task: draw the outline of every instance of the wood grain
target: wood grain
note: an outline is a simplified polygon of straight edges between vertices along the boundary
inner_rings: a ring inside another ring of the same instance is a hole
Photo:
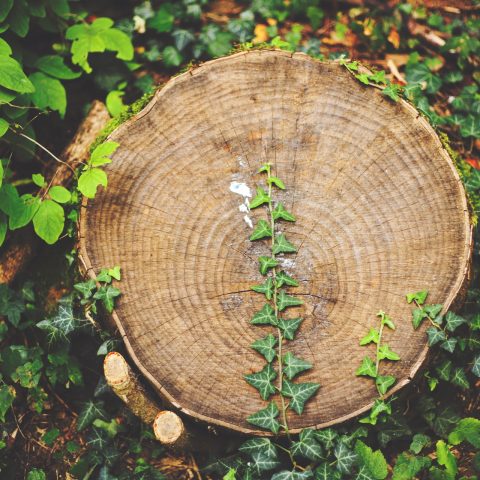
[[[453,163],[425,119],[406,102],[393,103],[377,89],[361,85],[338,63],[316,61],[305,55],[269,50],[245,52],[212,61],[169,81],[146,108],[110,136],[121,144],[108,168],[109,186],[93,202],[83,203],[80,234],[81,257],[92,277],[103,267],[121,265],[124,276],[119,286],[123,293],[113,316],[135,363],[161,395],[179,409],[196,418],[243,432],[263,434],[246,422],[245,417],[266,405],[241,376],[261,368],[264,360],[248,346],[270,329],[250,325],[249,319],[262,305],[262,297],[248,288],[261,280],[256,258],[268,252],[268,245],[247,240],[251,231],[238,208],[243,198],[229,190],[232,181],[244,182],[253,188],[263,180],[256,172],[262,163],[269,161],[288,189],[279,197],[297,217],[297,223],[283,227],[300,251],[285,268],[302,283],[297,290],[306,303],[289,314],[306,318],[295,340],[286,347],[315,365],[301,380],[319,382],[322,386],[301,417],[292,412],[289,421],[293,431],[308,426],[324,427],[345,420],[368,410],[377,394],[371,380],[355,377],[355,371],[368,349],[358,346],[359,339],[377,322],[375,315],[380,308],[392,315],[398,329],[385,338],[402,359],[384,370],[400,378],[393,392],[410,382],[426,358],[425,331],[412,329],[405,293],[426,288],[430,291],[429,301],[449,306],[458,296],[468,274],[471,242],[471,229],[465,193]],[[255,222],[266,214],[259,208],[249,214]]]

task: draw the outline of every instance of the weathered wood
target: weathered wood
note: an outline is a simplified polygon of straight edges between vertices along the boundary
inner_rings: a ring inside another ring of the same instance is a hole
[[[169,81],[146,108],[110,136],[121,144],[107,168],[110,186],[82,207],[80,234],[81,257],[92,277],[104,266],[122,265],[121,298],[112,316],[136,365],[161,395],[190,416],[243,432],[261,433],[246,422],[245,417],[266,405],[243,379],[243,375],[262,368],[263,360],[249,345],[270,329],[250,325],[250,318],[263,304],[261,296],[250,291],[250,286],[261,281],[256,257],[268,253],[268,245],[247,240],[251,230],[244,218],[246,214],[255,222],[265,214],[260,209],[247,213],[238,210],[244,199],[230,190],[231,182],[243,182],[252,189],[262,181],[257,168],[267,160],[288,187],[279,197],[297,217],[296,224],[284,226],[292,242],[300,247],[294,261],[282,261],[284,268],[302,282],[298,290],[306,303],[290,313],[305,318],[296,339],[285,348],[313,363],[314,369],[302,375],[302,381],[320,382],[321,388],[301,417],[291,413],[289,423],[294,432],[305,426],[323,427],[349,419],[369,409],[378,394],[373,383],[354,374],[367,350],[357,344],[370,326],[376,325],[376,314],[380,308],[393,317],[398,328],[385,339],[403,359],[384,368],[399,379],[392,393],[409,383],[425,361],[427,350],[424,330],[413,331],[405,293],[426,288],[430,291],[429,301],[450,307],[467,279],[472,232],[464,190],[455,166],[427,121],[406,101],[392,102],[378,90],[358,83],[339,63],[316,61],[303,54],[261,50],[241,53],[207,63]]]

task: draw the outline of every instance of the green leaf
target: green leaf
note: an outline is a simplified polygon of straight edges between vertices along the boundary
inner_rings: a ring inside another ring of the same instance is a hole
[[[255,313],[250,322],[255,325],[276,325],[277,321],[276,322],[275,312],[273,308],[270,304],[266,303],[261,310]]]
[[[277,319],[277,325],[280,329],[284,338],[288,340],[293,340],[298,329],[303,321],[303,318],[298,317],[290,319],[280,318]]]
[[[257,452],[252,453],[251,457],[252,457],[253,468],[256,473],[260,475],[263,472],[271,470],[277,468],[280,464],[276,457],[269,456],[257,451]]]
[[[456,460],[454,456],[450,451],[446,444],[443,440],[439,440],[436,445],[437,460],[440,465],[444,466],[447,472],[455,478],[458,471]]]
[[[236,471],[234,468],[230,468],[226,475],[223,476],[223,480],[236,480]]]
[[[35,67],[36,67],[44,73],[56,78],[63,80],[67,80],[74,79],[78,78],[81,74],[81,72],[76,72],[71,69],[65,65],[63,59],[58,55],[47,55],[38,58],[35,63]]]
[[[105,101],[108,111],[112,117],[116,117],[126,110],[127,110],[127,106],[123,102],[122,98],[125,94],[125,92],[120,90],[113,90],[108,93]]]
[[[270,202],[270,198],[266,191],[263,188],[259,187],[257,189],[256,195],[250,203],[250,209],[253,209]]]
[[[368,356],[365,356],[362,361],[361,365],[360,366],[356,371],[356,375],[359,376],[369,376],[375,379],[377,375],[376,370],[376,365],[374,361]]]
[[[265,296],[267,300],[271,300],[273,295],[274,289],[273,279],[270,277],[266,279],[266,280],[263,284],[255,285],[250,287],[252,290],[258,293],[263,293]]]
[[[395,330],[395,326],[389,315],[387,315],[384,311],[380,310],[377,314],[377,316],[381,318],[381,323],[386,326],[392,330]]]
[[[4,384],[0,386],[0,420],[5,423],[5,416],[10,409],[12,405],[16,395],[15,388],[9,385]]]
[[[329,450],[333,447],[338,436],[337,432],[334,429],[330,428],[325,428],[327,429],[320,430],[316,430],[315,433],[317,440],[328,450]]]
[[[276,186],[280,189],[284,190],[286,188],[284,182],[280,179],[277,177],[273,176],[269,176],[267,180],[268,183]]]
[[[284,378],[281,394],[291,399],[289,405],[290,408],[300,415],[303,411],[305,403],[315,394],[320,387],[320,385],[316,383],[301,383],[295,384]]]
[[[108,182],[106,173],[102,170],[98,168],[89,168],[83,171],[80,176],[78,182],[78,189],[85,197],[90,198],[94,198],[96,194],[97,188],[101,184],[105,189]]]
[[[47,200],[42,201],[33,218],[33,223],[34,229],[38,236],[50,245],[56,242],[60,236],[63,230],[65,221],[63,208],[56,202],[47,199]]]
[[[457,445],[461,443],[466,440],[475,448],[478,449],[480,448],[480,420],[476,418],[469,417],[461,420],[452,432],[448,435],[448,442],[453,445]]]
[[[2,246],[5,240],[8,228],[8,223],[7,216],[2,212],[0,212],[0,247]]]
[[[409,304],[413,302],[411,301],[416,301],[419,305],[423,305],[428,295],[428,291],[427,290],[423,290],[415,293],[411,293],[406,295],[407,301]]]
[[[268,362],[272,362],[276,356],[276,352],[275,347],[278,341],[276,337],[270,333],[270,334],[259,340],[257,340],[251,344],[251,347],[265,357]]]
[[[381,451],[380,450],[374,451],[368,446],[360,440],[357,440],[355,447],[355,452],[358,457],[358,461],[360,465],[365,467],[374,480],[384,480],[388,475],[387,463]]]
[[[438,375],[441,380],[448,381],[450,378],[452,370],[452,364],[451,360],[444,360],[440,365],[436,367],[436,371]]]
[[[393,100],[393,101],[398,102],[400,98],[400,95],[403,89],[400,85],[392,83],[388,83],[386,87],[382,90],[382,94],[388,97]]]
[[[102,301],[107,311],[110,313],[113,311],[115,298],[119,296],[121,293],[119,289],[114,287],[110,285],[100,287],[92,298],[97,299]]]
[[[377,389],[380,395],[384,395],[388,390],[390,387],[394,385],[396,381],[395,377],[390,375],[384,376],[378,375],[375,381]]]
[[[291,307],[298,306],[303,304],[303,301],[293,296],[286,294],[284,290],[280,290],[280,291],[277,296],[277,300],[278,310],[281,311],[285,310],[286,308]]]
[[[279,288],[283,286],[284,285],[293,286],[295,287],[299,285],[298,282],[283,271],[281,271],[276,274],[276,276],[275,280],[277,288]]]
[[[18,62],[12,58],[6,55],[0,55],[0,86],[1,86],[19,93],[31,93],[35,91],[35,87],[26,76]]]
[[[416,84],[420,85],[422,89],[428,94],[432,94],[436,93],[443,83],[440,77],[431,72],[429,68],[425,64],[421,63],[407,65],[406,72],[406,77],[409,84]]]
[[[441,343],[440,346],[443,349],[449,352],[449,353],[453,353],[455,349],[457,343],[457,339],[455,338],[448,338],[448,339]]]
[[[295,222],[296,220],[295,216],[286,210],[283,204],[282,203],[278,203],[272,212],[272,215],[275,221],[276,220],[281,219],[286,221]]]
[[[322,453],[323,453],[321,445],[317,442],[314,431],[313,429],[303,429],[300,434],[299,441],[293,443],[291,451],[294,457],[302,457],[308,459],[312,461],[317,461],[322,459]]]
[[[453,384],[458,386],[463,389],[466,390],[470,387],[465,371],[460,367],[454,369],[452,376],[450,380]]]
[[[480,115],[475,115],[469,114],[462,122],[460,125],[460,133],[462,137],[469,137],[480,138]]]
[[[294,356],[291,352],[287,352],[283,358],[284,366],[283,370],[288,379],[292,380],[295,376],[304,371],[312,368],[312,364],[298,357]]]
[[[267,221],[263,220],[259,220],[250,238],[251,241],[258,240],[267,237],[272,237],[272,231]]]
[[[11,10],[12,9],[14,0],[2,0],[0,3],[0,22],[4,21]]]
[[[84,429],[88,426],[92,424],[95,419],[101,419],[106,420],[107,415],[103,407],[103,402],[94,402],[89,399],[84,405],[78,416],[77,421],[77,431],[80,431]]]
[[[479,354],[474,357],[473,362],[472,368],[472,372],[475,376],[480,377],[480,354]]]
[[[184,59],[181,53],[173,46],[171,45],[164,48],[162,52],[162,56],[164,64],[168,67],[177,67],[181,65]]]
[[[7,132],[9,127],[9,125],[8,121],[2,118],[0,118],[0,138],[4,136]],[[2,169],[2,173],[3,175],[3,171]],[[1,186],[1,181],[0,184]]]
[[[446,322],[445,326],[446,328],[449,332],[453,332],[461,325],[467,322],[466,321],[463,317],[462,317],[450,311],[447,313],[445,318]]]
[[[251,415],[247,419],[247,421],[252,424],[272,431],[274,434],[278,433],[280,427],[280,423],[275,419],[279,416],[279,411],[277,406],[275,402],[270,402],[266,408],[259,411]]]
[[[42,435],[41,440],[44,443],[49,446],[52,446],[55,441],[59,436],[60,432],[58,428],[54,428],[50,430],[49,430]]]
[[[275,393],[275,387],[272,382],[277,376],[276,372],[273,368],[270,363],[267,363],[261,371],[256,373],[250,374],[244,376],[245,380],[251,385],[258,390],[263,400],[267,400],[271,395]]]
[[[266,275],[268,271],[272,268],[276,267],[278,265],[278,261],[271,257],[264,256],[260,256],[258,260],[259,260],[259,270],[262,275]]]
[[[352,473],[352,468],[354,464],[357,460],[357,455],[343,442],[339,442],[334,450],[334,454],[337,460],[336,469],[341,473],[347,475]]]
[[[272,247],[272,253],[275,255],[282,253],[293,253],[297,251],[296,247],[287,240],[285,235],[284,234],[280,234],[275,236],[274,243]]]
[[[430,437],[426,435],[422,434],[415,434],[409,447],[410,451],[416,454],[419,454],[423,449],[425,447],[430,444]]]
[[[315,471],[315,480],[341,480],[342,476],[339,471],[333,469],[328,462],[324,462],[317,467]]]
[[[46,478],[47,478],[45,473],[44,470],[35,468],[31,470],[30,470],[26,478],[26,480],[46,480]]]
[[[255,437],[250,439],[245,442],[239,447],[239,451],[246,454],[251,455],[255,453],[260,453],[265,456],[276,459],[277,457],[277,448],[273,444],[270,439],[262,437]]]
[[[49,108],[58,111],[61,117],[63,118],[65,114],[67,104],[66,91],[62,84],[59,80],[46,75],[41,72],[32,73],[29,78],[36,90],[30,95],[35,106],[42,110]]]
[[[154,16],[149,19],[147,23],[148,27],[153,29],[160,33],[169,32],[172,30],[174,23],[175,18],[171,11],[168,5],[163,5],[156,11]]]
[[[288,470],[283,470],[276,473],[272,476],[270,480],[309,480],[313,479],[313,474],[311,470],[297,471],[299,470],[286,471]]]
[[[101,37],[104,41],[105,47],[108,50],[117,52],[116,58],[121,60],[128,61],[132,60],[134,55],[134,51],[132,43],[128,35],[122,31],[118,29],[114,28],[109,29],[101,32]]]
[[[101,166],[105,164],[111,163],[111,159],[109,157],[116,151],[119,146],[119,143],[111,141],[107,141],[102,143],[95,148],[92,153],[89,160],[89,165],[93,167],[97,167]]]
[[[358,421],[361,423],[363,423],[375,425],[381,413],[386,413],[390,415],[391,413],[391,405],[383,400],[381,399],[376,399],[368,417],[363,418]]]
[[[422,308],[417,308],[412,311],[412,322],[414,329],[417,329],[421,324],[426,317],[427,319],[427,315]]]
[[[388,344],[384,344],[379,347],[378,354],[379,359],[383,360],[384,359],[390,360],[392,361],[396,361],[400,360],[400,356],[389,348]]]
[[[46,185],[45,179],[43,175],[38,173],[36,174],[32,174],[32,180],[34,183],[36,185],[41,188],[42,187]]]
[[[71,199],[71,194],[65,187],[57,185],[59,186],[55,186],[51,187],[48,191],[48,194],[52,200],[53,200],[59,203],[66,203],[70,201]]]
[[[444,305],[440,304],[433,304],[431,305],[425,305],[423,308],[429,317],[433,320],[439,315]]]
[[[360,345],[363,346],[372,343],[378,344],[379,340],[379,332],[377,329],[371,328],[370,329],[369,333],[360,340]]]
[[[394,465],[392,480],[411,480],[417,477],[420,472],[426,468],[430,467],[431,463],[430,459],[427,457],[419,457],[410,455],[406,452],[403,452],[397,459],[395,466]]]
[[[444,332],[441,329],[431,326],[426,331],[428,339],[428,346],[432,346],[442,341],[446,340],[446,336]]]

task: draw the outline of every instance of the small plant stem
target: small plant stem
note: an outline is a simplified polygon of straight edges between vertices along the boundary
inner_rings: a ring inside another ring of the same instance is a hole
[[[426,313],[427,318],[434,327],[445,332],[445,330],[430,317],[430,316],[417,301],[417,300],[414,299],[414,304],[415,302],[416,307],[420,309]]]
[[[380,360],[380,355],[379,355],[381,344],[382,336],[384,327],[384,323],[382,318],[381,323],[379,330],[379,338],[378,342],[376,346],[376,359],[375,372],[376,376],[378,376]]]

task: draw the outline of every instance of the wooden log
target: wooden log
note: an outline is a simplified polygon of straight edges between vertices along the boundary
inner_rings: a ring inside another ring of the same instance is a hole
[[[278,198],[298,218],[295,224],[284,227],[295,245],[301,245],[293,261],[282,261],[282,266],[301,282],[296,292],[305,302],[290,313],[304,319],[296,338],[285,348],[310,362],[314,368],[302,374],[302,382],[319,382],[322,387],[301,415],[289,414],[289,426],[294,433],[307,426],[322,428],[351,418],[368,410],[379,394],[372,382],[354,375],[366,352],[358,341],[377,322],[375,315],[381,308],[393,318],[397,326],[387,342],[402,357],[385,371],[399,379],[391,394],[408,384],[424,364],[428,350],[424,328],[412,329],[411,308],[404,299],[407,292],[428,289],[430,303],[443,303],[446,310],[460,297],[467,279],[471,253],[472,233],[466,196],[457,170],[429,122],[406,101],[393,102],[378,89],[361,84],[338,62],[320,62],[300,53],[256,49],[208,62],[169,81],[142,112],[119,127],[109,138],[121,144],[106,167],[110,186],[82,206],[80,226],[80,255],[92,279],[104,265],[122,265],[121,296],[112,316],[135,364],[161,396],[191,417],[246,433],[267,434],[247,423],[246,416],[266,406],[255,389],[244,382],[243,375],[262,368],[264,359],[249,347],[253,340],[268,332],[250,324],[253,314],[263,307],[263,299],[249,288],[263,281],[256,258],[269,250],[247,240],[252,230],[244,217],[256,223],[262,216],[260,209],[245,213],[243,197],[229,190],[235,181],[243,184],[243,191],[263,184],[257,169],[265,162],[271,162],[275,172],[288,187]]]
[[[60,164],[53,161],[49,164],[50,166],[44,174],[48,181],[53,177],[52,185],[61,185],[67,187],[72,180],[74,171],[80,164],[88,159],[90,146],[109,120],[109,114],[104,104],[99,101],[94,101],[87,115],[80,125],[73,139],[63,152],[60,159],[65,162]],[[39,239],[30,228],[13,232],[8,242],[4,247],[0,257],[0,283],[10,283],[35,255],[40,244]]]

